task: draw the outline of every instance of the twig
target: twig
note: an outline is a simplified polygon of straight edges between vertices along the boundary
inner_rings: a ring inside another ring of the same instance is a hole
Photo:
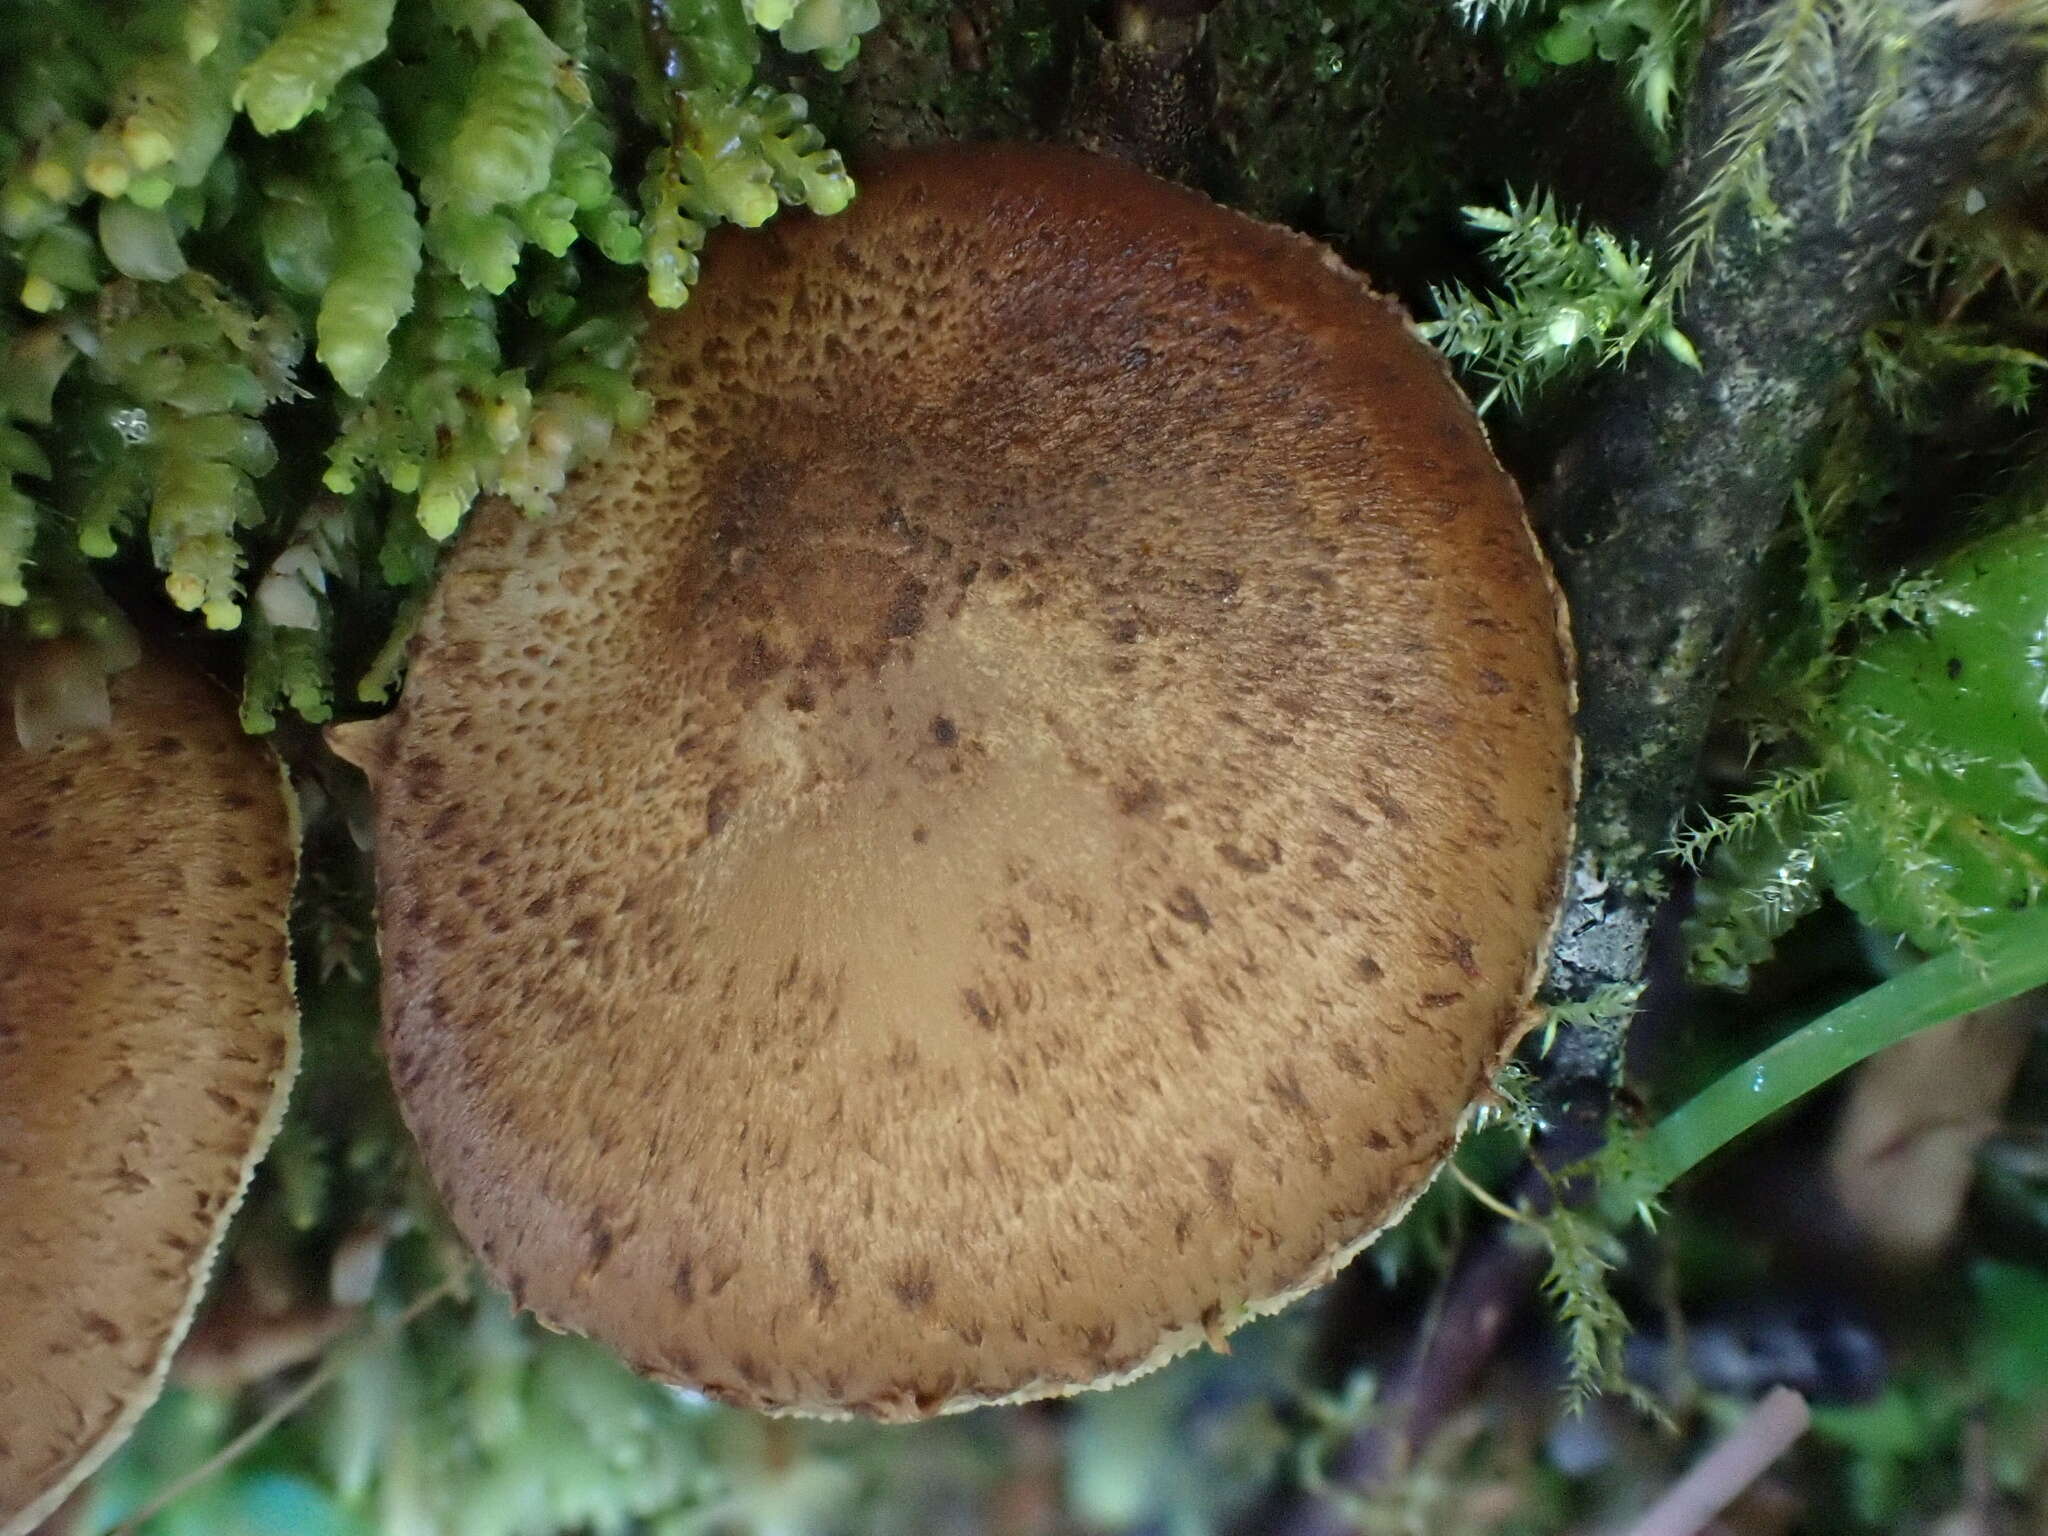
[[[1415,1455],[1449,1419],[1532,1296],[1545,1266],[1544,1249],[1517,1224],[1502,1222],[1478,1235],[1443,1281],[1404,1362],[1387,1382],[1370,1423],[1329,1453],[1324,1485],[1337,1491],[1368,1489],[1411,1467]],[[1341,1498],[1325,1497],[1319,1490],[1290,1486],[1274,1490],[1233,1526],[1233,1536],[1355,1536],[1358,1527],[1345,1511]],[[1524,1189],[1540,1186],[1534,1178]]]
[[[112,1536],[137,1536],[142,1526],[167,1507],[236,1462],[331,1383],[347,1357],[346,1341],[329,1350],[321,1364],[211,1457],[164,1488],[116,1528]],[[443,1301],[461,1293],[468,1286],[468,1277],[457,1271],[415,1299],[388,1322],[374,1325],[372,1330],[396,1335]]]
[[[1806,1399],[1789,1387],[1779,1386],[1766,1395],[1744,1419],[1742,1423],[1676,1483],[1648,1513],[1630,1529],[1628,1536],[1694,1536],[1739,1496],[1804,1434],[1812,1420]]]

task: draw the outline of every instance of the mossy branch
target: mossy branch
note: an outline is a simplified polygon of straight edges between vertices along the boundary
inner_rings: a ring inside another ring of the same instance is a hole
[[[2021,119],[2036,62],[2014,24],[1928,0],[1894,8],[1915,42],[1909,51],[1847,45],[1761,142],[1749,123],[1756,101],[1754,48],[1791,0],[1734,0],[1704,50],[1682,152],[1659,205],[1663,250],[1692,250],[1705,200],[1715,202],[1711,244],[1693,254],[1680,319],[1704,366],[1698,371],[1658,353],[1616,388],[1564,454],[1538,500],[1540,519],[1572,606],[1581,660],[1581,731],[1588,763],[1573,889],[1553,957],[1551,992],[1565,1000],[1636,978],[1675,827],[1765,547],[1780,522],[1836,381],[1897,279],[1907,252],[1988,142]],[[1549,1060],[1552,1102],[1604,1096],[1618,1048],[1612,1037],[1567,1033]],[[1718,196],[1733,173],[1769,195]]]

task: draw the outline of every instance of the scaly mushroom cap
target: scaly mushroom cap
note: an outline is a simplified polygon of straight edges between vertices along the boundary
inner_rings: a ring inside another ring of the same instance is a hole
[[[293,817],[274,757],[241,734],[232,701],[202,678],[157,658],[112,678],[112,725],[41,753],[22,750],[9,727],[0,736],[0,1052],[0,1534],[28,1532],[117,1447],[159,1390],[173,1351],[187,1328],[232,1211],[281,1114],[299,1051],[285,925],[297,853]]]
[[[375,779],[388,1047],[406,1113],[456,1221],[521,1304],[609,1343],[639,1370],[754,1408],[896,1417],[1064,1391],[1133,1375],[1320,1282],[1419,1192],[1518,1034],[1559,897],[1576,766],[1560,605],[1517,498],[1436,355],[1324,249],[1115,164],[1060,151],[985,148],[904,156],[871,173],[850,213],[718,241],[689,307],[656,323],[643,356],[654,419],[573,483],[554,522],[487,505],[464,537],[421,624],[401,709],[338,740]]]

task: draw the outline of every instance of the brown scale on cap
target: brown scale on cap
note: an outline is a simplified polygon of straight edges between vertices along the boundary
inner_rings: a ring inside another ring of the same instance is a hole
[[[156,1394],[198,1300],[229,1218],[281,1114],[299,1051],[285,924],[297,853],[293,817],[274,757],[241,733],[232,701],[198,675],[148,657],[111,680],[112,725],[42,752],[23,751],[11,729],[0,733],[0,843],[8,863],[0,888],[0,1275],[0,1533],[29,1531],[119,1444]]]
[[[524,1306],[609,1343],[637,1368],[753,1408],[901,1417],[1100,1384],[1150,1367],[1321,1281],[1419,1192],[1525,1020],[1566,857],[1576,758],[1560,607],[1516,495],[1434,353],[1322,248],[1114,164],[1063,151],[988,149],[915,154],[874,169],[849,214],[719,241],[689,307],[655,323],[643,360],[654,420],[574,483],[555,522],[481,508],[422,622],[400,711],[340,737],[375,778],[389,1051],[406,1112],[458,1224]]]

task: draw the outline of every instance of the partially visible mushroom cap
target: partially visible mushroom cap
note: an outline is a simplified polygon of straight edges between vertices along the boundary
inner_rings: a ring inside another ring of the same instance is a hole
[[[297,854],[293,815],[274,756],[241,733],[232,701],[204,679],[162,658],[148,657],[111,680],[111,723],[34,753],[0,736],[0,1071],[0,1536],[29,1531],[116,1448],[154,1397],[193,1313],[230,1215],[281,1114],[299,1051],[285,925]],[[0,693],[17,679],[0,663]]]
[[[496,1276],[543,1319],[604,1339],[638,1369],[754,1408],[897,1418],[1105,1383],[1142,1371],[1321,1282],[1421,1190],[1520,1032],[1560,893],[1577,763],[1560,604],[1515,492],[1442,364],[1398,312],[1316,245],[1114,164],[1067,152],[977,149],[904,156],[870,173],[851,212],[719,241],[689,307],[654,326],[643,362],[654,418],[571,485],[555,522],[482,508],[424,614],[400,710],[336,739],[374,778],[389,1053],[404,1108],[452,1214]]]

